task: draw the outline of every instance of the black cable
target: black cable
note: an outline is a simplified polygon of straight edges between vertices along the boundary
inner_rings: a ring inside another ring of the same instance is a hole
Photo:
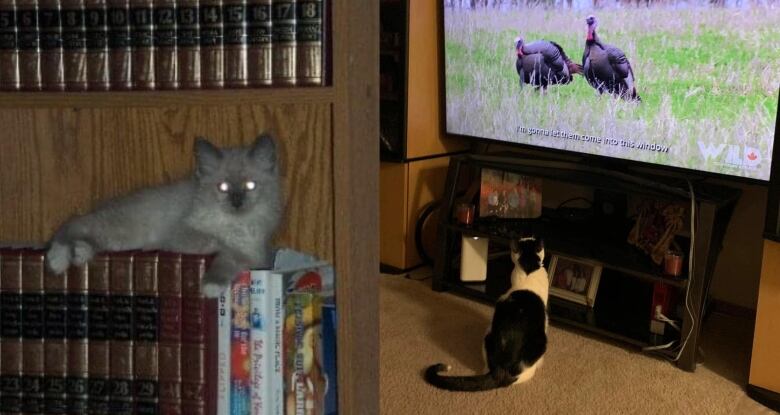
[[[593,202],[590,200],[584,197],[574,197],[561,202],[556,208],[556,210],[558,210],[568,203],[573,201],[582,200],[588,203],[589,207],[593,206]]]

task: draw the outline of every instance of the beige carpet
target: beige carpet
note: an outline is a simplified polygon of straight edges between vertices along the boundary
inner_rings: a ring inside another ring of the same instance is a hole
[[[422,372],[429,364],[440,362],[452,365],[454,374],[470,374],[482,370],[481,341],[492,314],[491,307],[448,293],[435,293],[430,288],[430,280],[419,282],[399,276],[382,275],[380,286],[380,401],[382,413],[391,415],[434,414],[753,414],[775,413],[747,398],[743,391],[749,368],[749,355],[752,333],[752,323],[714,313],[705,326],[703,349],[706,361],[693,373],[684,372],[666,361],[637,352],[635,348],[614,343],[557,325],[550,325],[548,350],[544,364],[529,383],[494,391],[475,393],[446,392],[431,387],[422,380]]]

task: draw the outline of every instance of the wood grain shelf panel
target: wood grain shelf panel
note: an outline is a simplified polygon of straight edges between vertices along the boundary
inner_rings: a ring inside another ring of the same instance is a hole
[[[228,105],[262,103],[267,104],[281,104],[301,102],[314,103],[332,103],[335,95],[333,87],[296,87],[292,88],[273,88],[194,90],[99,92],[0,92],[0,108],[33,108],[56,107],[79,108],[98,107],[151,107],[181,105]]]

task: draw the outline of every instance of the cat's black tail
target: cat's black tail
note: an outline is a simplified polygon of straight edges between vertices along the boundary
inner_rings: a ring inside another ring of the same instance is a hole
[[[442,389],[453,391],[484,391],[508,386],[514,383],[516,379],[503,370],[472,376],[443,376],[439,373],[448,371],[450,367],[441,363],[430,366],[425,373],[425,380],[432,385]]]

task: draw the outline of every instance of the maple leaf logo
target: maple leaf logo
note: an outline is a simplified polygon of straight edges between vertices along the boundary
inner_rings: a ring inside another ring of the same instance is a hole
[[[751,152],[751,153],[747,155],[747,158],[752,161],[756,160],[758,156],[753,152]]]

